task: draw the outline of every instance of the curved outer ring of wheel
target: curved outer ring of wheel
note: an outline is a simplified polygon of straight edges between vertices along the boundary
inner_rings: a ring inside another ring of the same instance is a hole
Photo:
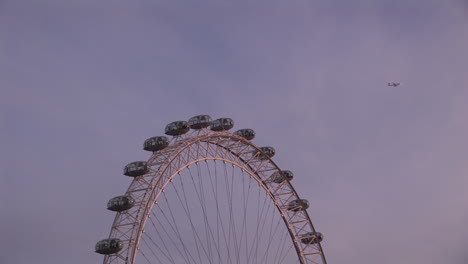
[[[131,195],[135,200],[135,205],[131,210],[117,213],[109,237],[122,239],[126,245],[125,249],[114,255],[105,256],[103,264],[110,264],[116,259],[121,259],[130,264],[134,263],[139,247],[139,241],[144,229],[145,224],[151,212],[153,206],[157,201],[160,194],[172,180],[176,176],[191,165],[202,161],[213,160],[218,160],[229,163],[240,168],[250,174],[268,194],[273,201],[289,231],[301,264],[308,264],[313,262],[307,257],[321,254],[322,264],[326,264],[326,260],[320,243],[313,245],[305,245],[301,243],[300,234],[315,231],[307,211],[292,212],[285,209],[288,202],[293,200],[300,199],[297,193],[289,182],[285,181],[279,184],[268,180],[272,173],[282,170],[269,158],[264,160],[255,158],[261,151],[260,147],[241,137],[227,131],[217,132],[207,130],[203,133],[198,133],[194,135],[187,134],[182,137],[174,137],[171,145],[159,152],[154,153],[150,158],[147,163],[151,171],[145,175],[135,178],[127,190],[126,195]],[[134,224],[132,228],[121,228],[121,226]],[[298,228],[297,222],[302,223]]]

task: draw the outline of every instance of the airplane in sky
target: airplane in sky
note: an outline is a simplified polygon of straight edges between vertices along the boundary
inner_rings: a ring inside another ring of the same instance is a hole
[[[392,82],[387,84],[389,85],[387,86],[396,87],[400,85],[401,84],[396,82]]]

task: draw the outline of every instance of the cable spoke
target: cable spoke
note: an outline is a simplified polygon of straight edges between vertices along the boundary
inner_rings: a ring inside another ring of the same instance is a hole
[[[259,169],[252,170],[248,167],[241,168],[225,160],[206,159],[199,162],[195,162],[183,169],[167,185],[163,185],[164,191],[160,193],[158,200],[147,219],[145,230],[142,234],[139,252],[146,263],[159,264],[165,263],[172,264],[255,264],[270,263],[274,264],[295,263],[293,259],[297,260],[297,255],[287,227],[284,223],[282,216],[270,194],[263,189],[268,182],[258,182],[259,177],[264,179],[268,177],[251,174]],[[229,154],[216,153],[222,157],[227,158]],[[211,150],[197,149],[210,154]],[[290,214],[287,221],[293,221]]]

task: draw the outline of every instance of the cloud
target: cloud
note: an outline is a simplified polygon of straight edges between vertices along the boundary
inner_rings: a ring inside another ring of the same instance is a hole
[[[8,254],[0,255],[2,261],[49,263],[66,258],[73,263],[102,261],[91,251],[95,241],[107,235],[113,216],[104,210],[107,199],[123,192],[130,181],[120,174],[126,162],[147,158],[140,145],[148,137],[162,134],[165,124],[199,114],[234,117],[237,127],[251,127],[257,131],[256,144],[273,145],[277,150],[276,160],[280,166],[295,171],[294,183],[301,196],[312,201],[310,213],[317,228],[325,233],[325,250],[329,262],[392,263],[462,262],[465,256],[461,246],[466,239],[466,176],[466,123],[467,47],[466,18],[461,1],[410,1],[304,2],[210,1],[194,4],[171,1],[104,2],[78,1],[66,3],[58,1],[25,2],[3,1],[0,13],[0,29],[6,36],[1,42],[0,85],[2,89],[0,119],[2,140],[1,165],[9,171],[0,178],[6,218],[2,218],[0,245]],[[402,86],[396,89],[385,86],[388,81],[402,81]]]

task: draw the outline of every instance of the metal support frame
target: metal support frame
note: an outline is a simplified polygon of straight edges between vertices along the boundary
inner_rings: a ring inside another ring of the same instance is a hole
[[[228,131],[214,132],[207,129],[193,130],[185,135],[174,137],[168,147],[152,155],[147,162],[150,169],[149,173],[134,179],[127,190],[125,195],[131,195],[135,200],[135,206],[128,210],[116,214],[109,237],[121,239],[124,243],[124,248],[116,254],[105,256],[103,264],[134,264],[139,247],[140,237],[144,231],[144,227],[154,205],[165,188],[181,171],[198,162],[212,160],[219,160],[240,168],[254,178],[272,199],[287,227],[301,264],[327,264],[320,244],[301,244],[301,235],[315,231],[309,216],[305,210],[294,212],[286,209],[289,202],[300,198],[289,181],[277,183],[269,179],[274,173],[281,170],[270,158],[262,159],[257,158],[262,152],[260,148],[249,141]]]

